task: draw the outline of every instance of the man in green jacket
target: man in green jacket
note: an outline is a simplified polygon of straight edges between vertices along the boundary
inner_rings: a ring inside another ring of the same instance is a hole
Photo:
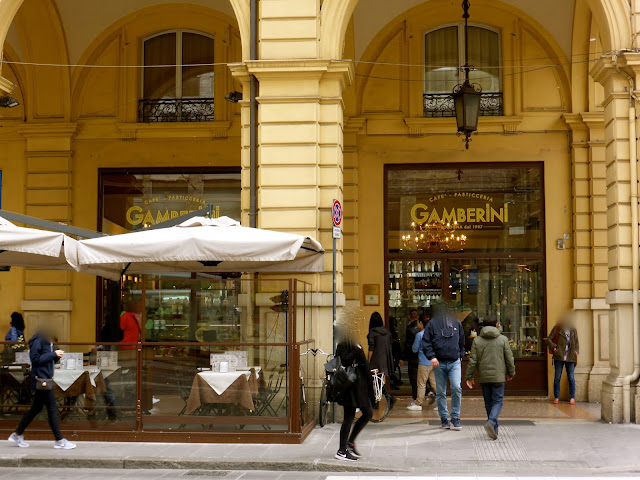
[[[466,372],[466,383],[471,390],[474,386],[474,373],[478,370],[478,380],[481,384],[488,420],[485,425],[485,429],[489,437],[494,440],[498,438],[498,417],[502,408],[506,381],[510,381],[515,375],[515,367],[513,355],[507,338],[501,334],[497,327],[498,323],[495,316],[487,316],[483,322],[483,327],[480,334],[473,342]]]

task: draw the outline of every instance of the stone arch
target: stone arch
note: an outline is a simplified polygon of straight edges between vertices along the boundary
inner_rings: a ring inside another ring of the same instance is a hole
[[[99,34],[89,45],[82,54],[79,61],[79,65],[136,65],[142,63],[140,56],[142,40],[157,33],[179,29],[196,31],[216,38],[215,51],[216,75],[224,80],[216,80],[216,92],[221,87],[225,92],[231,88],[232,79],[228,70],[222,63],[240,61],[240,47],[238,43],[239,34],[233,18],[216,10],[202,6],[191,5],[189,10],[183,9],[179,3],[147,7],[122,17]],[[82,117],[96,118],[103,117],[119,117],[123,120],[133,120],[137,110],[134,100],[140,98],[135,88],[142,80],[140,71],[133,69],[97,69],[89,67],[76,67],[73,73],[71,94],[73,108],[72,115],[73,120]],[[225,113],[234,107],[226,102],[221,102],[217,107],[217,112]],[[100,89],[99,85],[114,95],[100,95],[101,101],[95,91]],[[87,112],[85,102],[88,96],[93,98],[91,107]],[[117,87],[114,92],[111,85],[129,85],[124,89]],[[217,55],[224,50],[224,56]]]
[[[63,26],[56,6],[53,0],[32,0],[23,4],[16,14],[14,20],[20,39],[23,56],[22,61],[40,63],[47,63],[61,65],[68,65],[69,61],[66,39]],[[25,66],[25,80],[22,92],[30,99],[25,108],[27,120],[68,121],[70,116],[70,82],[69,67],[61,66],[42,67],[36,66]],[[32,31],[38,31],[39,35],[31,35]]]
[[[631,47],[630,5],[627,0],[584,0],[592,11],[603,37],[603,46],[606,51],[612,51]],[[322,7],[321,16],[321,53],[323,58],[342,59],[343,55],[343,48],[346,32],[356,6],[360,0],[325,0]]]
[[[242,59],[249,59],[250,22],[249,0],[229,0],[238,22],[242,47]],[[2,57],[2,52],[6,37],[10,26],[13,22],[18,11],[25,0],[0,0],[0,60]],[[2,66],[0,63],[0,76],[2,71]]]

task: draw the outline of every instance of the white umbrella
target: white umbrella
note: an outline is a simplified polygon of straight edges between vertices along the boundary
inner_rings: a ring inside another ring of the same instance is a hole
[[[78,261],[81,268],[96,267],[103,269],[118,269],[132,273],[213,272],[319,272],[324,270],[324,251],[321,245],[313,238],[295,234],[243,227],[236,221],[226,217],[215,219],[195,217],[177,226],[160,229],[148,230],[78,241]]]
[[[17,226],[0,216],[0,265],[5,266],[31,267],[36,268],[78,270],[76,251],[77,241],[60,232],[54,232]]]

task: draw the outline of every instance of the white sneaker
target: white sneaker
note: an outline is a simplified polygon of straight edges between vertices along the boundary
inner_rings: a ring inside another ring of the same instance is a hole
[[[416,404],[415,400],[411,402],[406,408],[410,410],[413,408],[410,408],[416,405]]]
[[[73,443],[63,438],[64,439],[55,442],[54,444],[54,448],[57,449],[63,449],[68,450],[76,448],[76,444]]]
[[[413,411],[422,411],[422,406],[415,404],[407,406],[407,409]]]
[[[24,436],[22,435],[18,435],[17,433],[13,432],[7,440],[11,442],[22,448],[27,448],[31,445],[24,440]]]

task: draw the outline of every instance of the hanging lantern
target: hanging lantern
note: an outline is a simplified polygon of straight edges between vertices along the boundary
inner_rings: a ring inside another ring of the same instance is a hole
[[[469,9],[470,5],[468,0],[464,0],[462,4],[463,12],[463,17],[465,21],[464,33],[465,49],[465,64],[463,68],[465,72],[465,80],[463,84],[459,84],[454,87],[452,96],[454,101],[458,135],[464,135],[465,148],[469,149],[470,135],[477,130],[478,120],[480,112],[481,88],[479,84],[471,84],[469,78],[469,74],[471,67],[468,63],[468,27]]]

